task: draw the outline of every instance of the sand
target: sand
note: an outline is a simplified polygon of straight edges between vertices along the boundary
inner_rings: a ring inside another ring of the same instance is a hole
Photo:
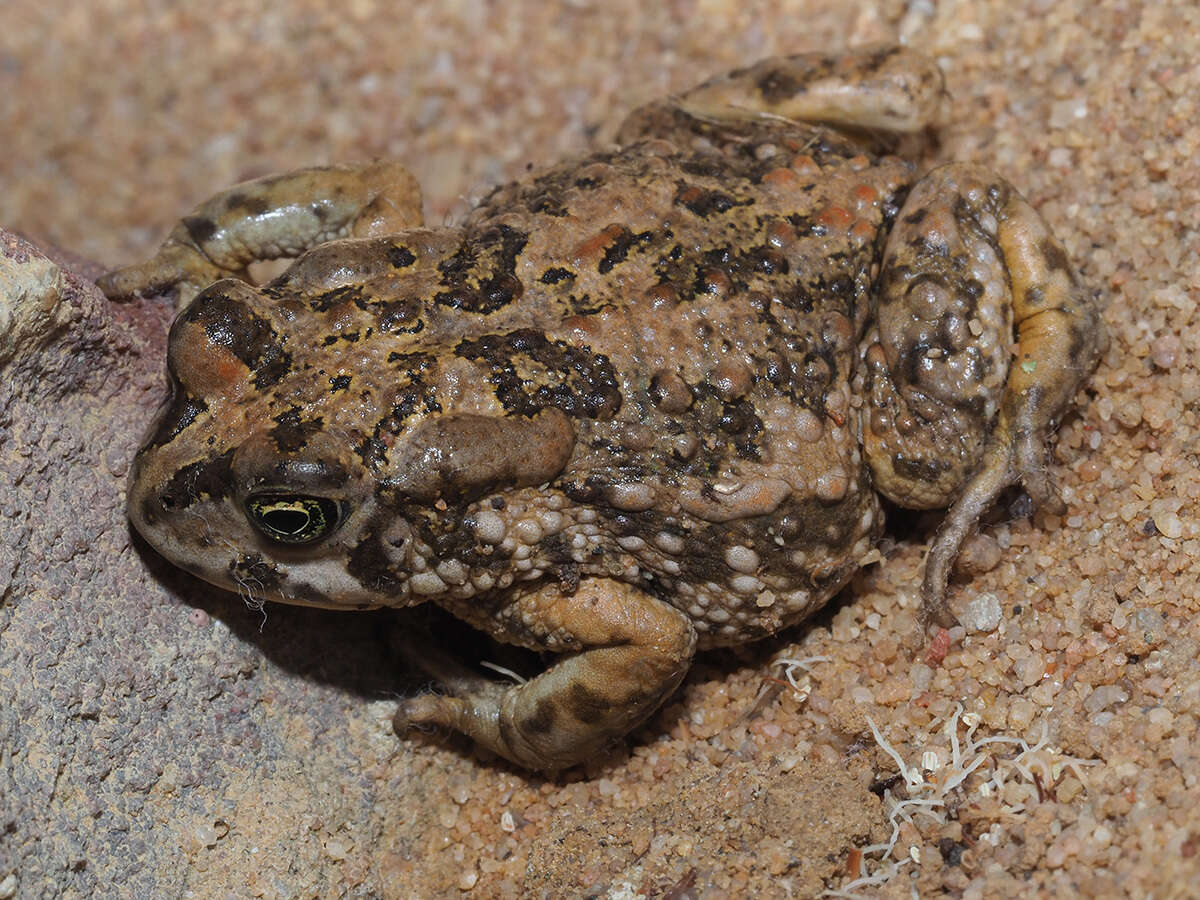
[[[1008,176],[1048,220],[1104,306],[1111,345],[1058,435],[1053,472],[1069,507],[1065,516],[1034,515],[1015,497],[990,519],[977,550],[992,567],[953,584],[954,605],[966,622],[930,648],[914,635],[923,544],[936,518],[906,517],[881,547],[882,561],[863,571],[817,620],[758,646],[702,655],[680,692],[628,741],[583,769],[552,780],[518,771],[451,737],[389,733],[394,693],[410,689],[380,634],[396,617],[271,608],[266,615],[170,571],[130,539],[119,514],[125,460],[160,391],[162,313],[103,309],[83,281],[43,285],[70,307],[66,332],[10,330],[0,314],[1,364],[17,386],[0,420],[0,459],[13,484],[0,489],[0,676],[13,701],[0,705],[0,896],[803,897],[848,887],[864,896],[1190,896],[1200,872],[1200,625],[1199,419],[1200,267],[1200,7],[1188,2],[792,2],[346,3],[342,13],[315,1],[189,5],[143,0],[81,4],[8,0],[0,28],[0,225],[105,267],[144,257],[188,207],[233,181],[291,167],[384,155],[401,158],[425,185],[427,221],[452,221],[493,183],[600,142],[636,104],[770,54],[900,39],[940,60],[949,91],[946,117],[922,161],[975,160]],[[77,373],[56,393],[20,392],[21,358],[58,348],[92,354],[122,380]],[[33,249],[8,241],[3,259],[22,279],[44,278]],[[886,842],[900,822],[889,866],[861,848]],[[779,658],[810,660],[787,682]],[[928,816],[909,806],[893,802],[926,796]]]

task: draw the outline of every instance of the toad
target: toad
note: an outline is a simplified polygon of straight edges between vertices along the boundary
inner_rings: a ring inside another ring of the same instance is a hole
[[[768,59],[632,113],[611,148],[547,168],[495,189],[455,227],[424,227],[415,179],[393,162],[319,168],[251,181],[218,194],[184,218],[152,260],[105,275],[100,285],[111,298],[176,290],[181,301],[166,354],[172,392],[132,466],[127,507],[135,528],[167,559],[213,584],[260,599],[354,610],[432,602],[500,640],[558,656],[544,672],[521,684],[500,684],[432,663],[449,691],[404,699],[395,722],[447,726],[525,767],[554,770],[580,762],[644,721],[678,686],[698,649],[756,640],[802,620],[827,601],[868,558],[883,525],[880,497],[910,509],[950,508],[927,556],[922,597],[929,617],[945,622],[948,569],[979,518],[1005,487],[1018,482],[1037,504],[1062,508],[1047,474],[1047,440],[1100,353],[1099,311],[1041,217],[1005,180],[976,165],[949,163],[922,176],[893,150],[897,139],[932,123],[943,89],[937,66],[914,52],[892,47]],[[298,256],[284,274],[258,287],[246,275],[252,261]]]

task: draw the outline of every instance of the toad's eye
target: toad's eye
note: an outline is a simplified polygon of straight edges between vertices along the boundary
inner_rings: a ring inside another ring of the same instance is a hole
[[[338,527],[342,509],[336,501],[322,497],[285,494],[261,494],[250,497],[245,504],[248,517],[253,525],[268,538],[283,543],[296,545],[310,543],[329,535]]]

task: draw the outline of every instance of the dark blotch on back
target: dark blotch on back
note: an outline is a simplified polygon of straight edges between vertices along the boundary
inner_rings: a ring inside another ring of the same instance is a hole
[[[478,234],[468,235],[455,253],[438,265],[444,290],[434,295],[434,302],[464,311],[484,314],[493,312],[519,298],[524,289],[515,274],[516,260],[528,241],[528,234],[506,225],[499,225],[486,229]]]
[[[778,250],[764,245],[752,249],[743,254],[743,264],[754,270],[766,275],[787,275],[790,269],[790,265],[786,256]]]
[[[387,257],[392,266],[396,268],[403,268],[411,265],[416,261],[416,257],[408,248],[400,246],[392,246],[387,251]]]
[[[422,310],[419,300],[414,297],[404,297],[406,298],[375,303],[373,307],[378,316],[378,330],[383,333],[403,333],[416,334],[425,328],[425,322],[419,317]]]
[[[368,299],[364,294],[362,287],[358,285],[346,285],[322,293],[312,298],[308,301],[310,309],[314,312],[323,313],[334,307],[348,303],[352,303],[362,310],[366,310]]]
[[[622,399],[615,371],[608,357],[559,341],[550,341],[543,332],[532,329],[520,329],[506,334],[493,334],[460,343],[454,352],[462,357],[483,362],[492,369],[491,380],[499,400],[508,412],[530,416],[548,407],[555,407],[574,417],[609,418],[620,409]]]
[[[356,451],[366,466],[378,469],[386,460],[390,441],[384,436],[401,434],[413,416],[442,411],[435,388],[431,383],[431,373],[436,369],[437,363],[433,356],[423,353],[391,353],[386,361],[396,367],[395,381],[398,385],[394,398],[392,408],[375,426],[372,434],[356,447]]]
[[[621,227],[616,237],[607,247],[604,256],[598,265],[598,273],[606,274],[627,258],[629,251],[635,244],[648,242],[652,237],[649,231],[636,235],[627,228]]]
[[[687,209],[694,214],[704,219],[711,215],[724,213],[738,205],[749,205],[752,201],[737,201],[731,196],[720,191],[707,189],[694,185],[682,185],[677,192],[674,199],[674,203]]]

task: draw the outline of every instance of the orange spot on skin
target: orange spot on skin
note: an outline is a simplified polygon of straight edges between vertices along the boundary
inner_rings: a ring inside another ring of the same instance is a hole
[[[785,168],[777,168],[769,171],[762,176],[762,185],[769,189],[783,190],[795,188],[802,182],[792,170]]]
[[[825,322],[825,328],[834,333],[842,343],[848,344],[853,334],[853,326],[850,320],[844,315],[837,313],[828,316]]]
[[[773,223],[768,227],[767,236],[769,242],[774,246],[781,249],[785,248],[795,242],[797,235],[794,227],[788,223],[783,221]]]
[[[792,170],[798,174],[805,175],[816,175],[820,174],[820,167],[810,155],[801,153],[793,157],[790,164]]]
[[[857,208],[861,211],[868,208],[873,208],[877,202],[879,195],[875,188],[869,185],[859,185],[854,191],[854,197],[857,204]]]
[[[816,221],[832,231],[846,231],[855,220],[848,211],[838,206],[829,206],[819,214]]]
[[[211,367],[211,373],[214,380],[227,384],[242,378],[246,375],[247,369],[233,354],[226,353],[213,356]]]
[[[852,237],[862,241],[868,241],[873,240],[876,230],[872,224],[859,218],[854,224],[850,231]]]
[[[621,225],[611,224],[598,233],[577,245],[571,253],[573,263],[577,266],[584,266],[591,262],[598,262],[603,256],[605,252],[624,233]]]
[[[652,309],[670,308],[679,304],[679,294],[670,284],[657,284],[648,289],[644,296]]]
[[[604,333],[602,317],[594,315],[569,316],[563,320],[563,326],[568,334],[572,336],[577,343],[586,343],[599,337]]]
[[[190,322],[182,328],[173,343],[172,353],[174,357],[175,369],[180,373],[186,387],[198,396],[224,395],[232,400],[242,396],[247,386],[251,371],[227,348],[211,343],[203,327]]]

